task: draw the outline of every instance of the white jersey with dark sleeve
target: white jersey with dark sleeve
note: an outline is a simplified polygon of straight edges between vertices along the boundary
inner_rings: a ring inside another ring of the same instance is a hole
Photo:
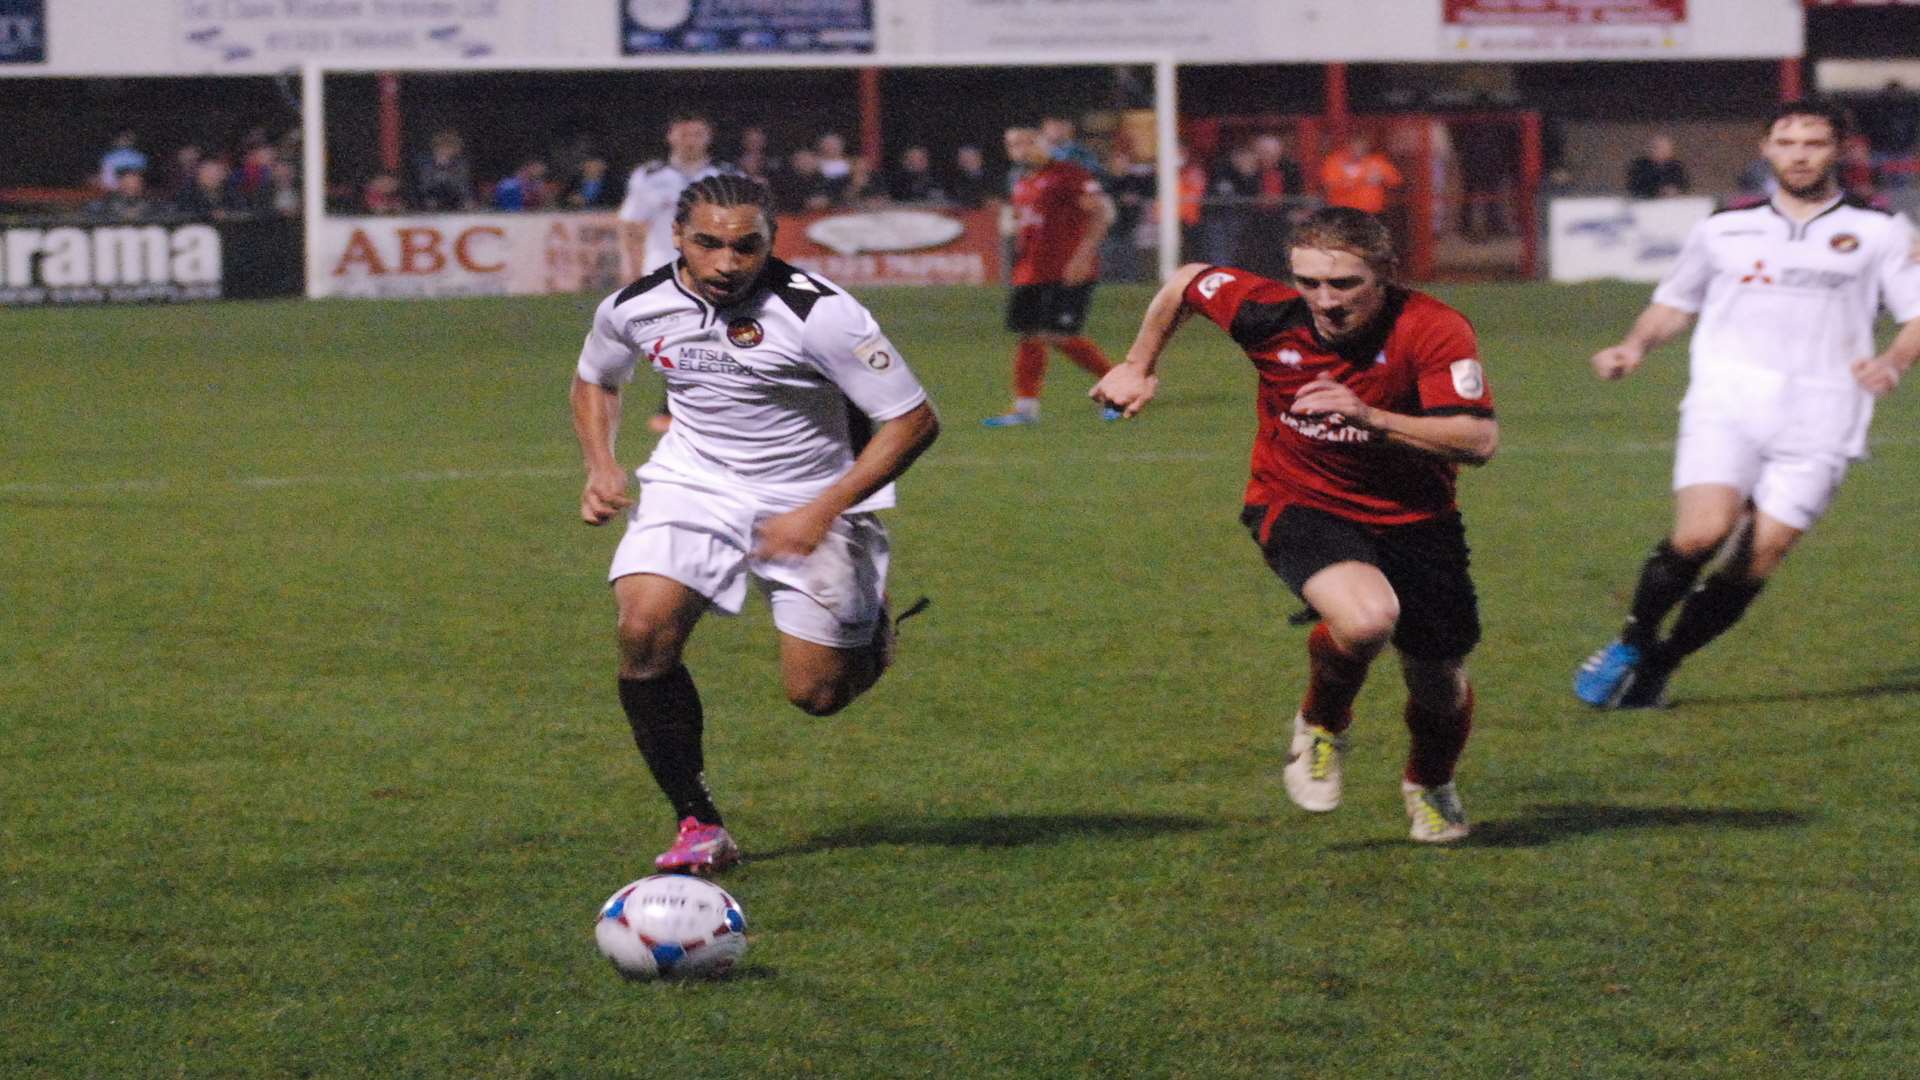
[[[647,228],[643,271],[650,271],[677,258],[672,232],[679,196],[693,183],[712,176],[738,174],[739,170],[730,163],[711,161],[694,170],[683,171],[666,160],[653,160],[636,167],[629,176],[623,201],[616,214],[619,220],[644,224]]]
[[[1771,419],[1811,440],[1832,442],[1851,456],[1862,455],[1874,401],[1851,376],[1852,362],[1875,354],[1874,323],[1883,303],[1898,322],[1920,317],[1920,265],[1912,259],[1916,230],[1907,218],[1849,198],[1837,198],[1808,221],[1796,223],[1771,203],[1716,213],[1692,228],[1677,262],[1653,293],[1654,302],[1699,316],[1691,341],[1689,406],[1724,408]]]
[[[740,494],[775,508],[792,508],[808,502],[847,471],[875,425],[902,416],[928,400],[924,388],[865,307],[836,286],[775,259],[769,261],[760,289],[740,303],[717,310],[680,284],[675,264],[665,265],[600,303],[576,369],[582,380],[613,388],[628,382],[642,360],[665,379],[674,423],[639,473],[641,481],[663,480]],[[868,512],[895,504],[890,484],[851,510]]]

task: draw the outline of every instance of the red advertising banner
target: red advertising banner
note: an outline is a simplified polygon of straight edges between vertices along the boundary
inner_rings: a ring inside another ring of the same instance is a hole
[[[1443,0],[1442,45],[1451,52],[1519,58],[1536,57],[1543,59],[1658,57],[1674,55],[1686,44],[1688,12],[1686,0]]]
[[[997,284],[1001,280],[1000,241],[995,210],[906,209],[890,208],[864,211],[782,216],[774,249],[780,258],[845,286],[956,284]]]

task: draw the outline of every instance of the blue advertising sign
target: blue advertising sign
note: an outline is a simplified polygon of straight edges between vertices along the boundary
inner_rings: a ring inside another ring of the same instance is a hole
[[[823,52],[873,52],[874,42],[872,0],[620,0],[622,53],[629,55],[672,53],[773,52],[808,53]]]
[[[13,63],[43,63],[46,59],[46,27],[45,0],[0,0],[0,64]]]

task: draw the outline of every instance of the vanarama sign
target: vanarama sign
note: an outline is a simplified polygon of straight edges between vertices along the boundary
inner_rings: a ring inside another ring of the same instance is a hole
[[[131,225],[16,227],[0,229],[0,304],[172,301],[215,299],[222,297],[223,249],[221,234],[209,224]]]

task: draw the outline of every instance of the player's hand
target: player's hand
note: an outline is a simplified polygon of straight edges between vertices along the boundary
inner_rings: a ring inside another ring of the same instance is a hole
[[[616,467],[610,470],[590,472],[583,490],[580,509],[582,520],[587,524],[597,526],[603,524],[632,505],[634,500],[627,494],[629,476],[625,470]]]
[[[1363,401],[1348,387],[1322,372],[1297,393],[1288,411],[1300,415],[1317,415],[1340,414],[1348,426],[1368,430],[1373,427],[1373,409]]]
[[[1113,367],[1089,392],[1089,398],[1121,411],[1124,418],[1134,417],[1156,395],[1159,383],[1158,377],[1131,363],[1123,363]]]
[[[772,516],[760,521],[756,529],[755,557],[765,559],[803,559],[812,554],[826,536],[836,516],[810,506],[803,507]]]
[[[1598,351],[1591,359],[1593,370],[1600,379],[1611,381],[1620,379],[1634,372],[1644,359],[1644,352],[1626,344],[1620,344]]]
[[[1850,366],[1851,373],[1862,388],[1877,397],[1885,395],[1898,385],[1902,377],[1901,370],[1892,363],[1876,357],[1856,360]]]

